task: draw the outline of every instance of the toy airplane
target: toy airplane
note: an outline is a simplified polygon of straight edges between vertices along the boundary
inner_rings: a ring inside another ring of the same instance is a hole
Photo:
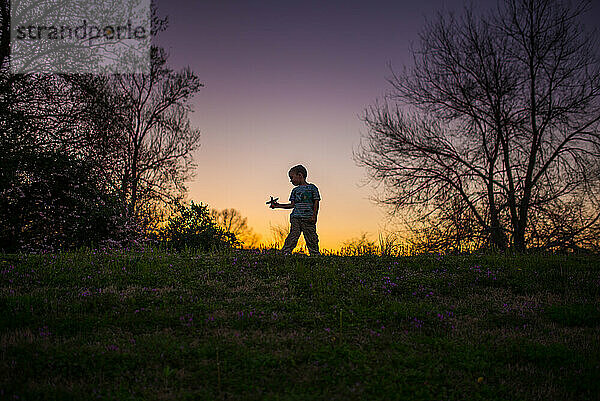
[[[270,201],[267,201],[266,204],[270,204],[272,209],[273,207],[274,209],[274,204],[277,203],[277,202],[279,198],[275,198],[275,200],[272,195],[270,198]]]

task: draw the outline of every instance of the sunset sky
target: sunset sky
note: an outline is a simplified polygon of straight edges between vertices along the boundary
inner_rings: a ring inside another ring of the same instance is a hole
[[[374,241],[380,231],[394,228],[387,220],[385,211],[369,199],[374,193],[373,185],[365,185],[366,173],[352,160],[352,150],[356,149],[366,128],[360,119],[364,109],[391,88],[385,79],[390,76],[389,62],[396,72],[411,62],[410,43],[418,44],[418,35],[426,18],[434,18],[438,11],[461,12],[466,2],[461,0],[381,1],[210,1],[158,0],[159,15],[169,17],[169,28],[155,40],[170,53],[169,63],[176,70],[188,65],[206,86],[193,99],[192,124],[202,132],[201,147],[196,153],[197,175],[189,185],[189,199],[208,204],[211,209],[236,208],[266,243],[273,239],[270,226],[289,225],[289,210],[270,210],[265,203],[271,194],[286,202],[293,187],[287,175],[289,168],[302,163],[308,170],[307,181],[318,186],[322,198],[317,227],[321,249],[338,249],[342,242],[367,232]],[[475,2],[481,10],[497,5],[495,0]],[[591,15],[599,15],[599,5],[594,3]]]

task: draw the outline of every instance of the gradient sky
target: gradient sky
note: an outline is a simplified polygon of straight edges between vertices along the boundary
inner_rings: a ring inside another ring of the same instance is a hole
[[[270,226],[289,225],[289,210],[269,209],[265,202],[271,194],[286,202],[293,187],[287,176],[289,168],[302,163],[308,170],[308,181],[318,186],[322,197],[317,228],[322,249],[338,249],[342,242],[366,233],[374,240],[382,230],[393,228],[383,209],[370,200],[374,192],[372,185],[365,185],[366,173],[352,160],[352,153],[366,129],[360,118],[365,108],[391,88],[385,79],[390,76],[389,63],[396,72],[411,62],[410,43],[418,44],[418,35],[427,17],[433,19],[438,11],[463,11],[465,0],[373,1],[226,1],[157,0],[159,16],[169,16],[169,28],[155,40],[170,53],[169,63],[175,70],[189,65],[205,86],[192,100],[191,123],[202,131],[201,148],[193,155],[198,166],[197,175],[189,185],[189,199],[208,204],[211,209],[235,208],[248,218],[249,225],[268,243],[272,238]],[[496,0],[476,1],[479,8],[496,5]],[[596,0],[591,14],[597,17],[599,8]]]

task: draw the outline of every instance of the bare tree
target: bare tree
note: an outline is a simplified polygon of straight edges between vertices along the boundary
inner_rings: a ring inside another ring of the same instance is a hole
[[[159,204],[165,205],[175,198],[181,198],[186,190],[184,183],[190,177],[193,168],[192,153],[199,147],[200,131],[190,127],[188,115],[191,109],[187,102],[202,86],[195,74],[188,68],[178,72],[174,72],[166,66],[166,55],[162,49],[153,47],[151,69],[150,74],[132,74],[114,75],[109,78],[109,85],[121,95],[122,105],[120,109],[115,110],[126,123],[124,132],[119,165],[114,166],[121,184],[121,194],[130,216],[139,216],[154,212]]]
[[[378,200],[393,207],[393,213],[412,213],[416,220],[427,218],[448,223],[459,216],[470,235],[460,241],[484,242],[502,250],[509,246],[522,251],[534,240],[543,247],[555,247],[588,235],[598,227],[599,211],[600,177],[597,173],[600,157],[600,68],[595,38],[583,30],[580,18],[588,8],[590,1],[580,1],[572,7],[557,0],[503,0],[496,11],[481,16],[468,9],[462,18],[440,15],[436,22],[427,25],[422,33],[420,47],[413,51],[415,66],[391,77],[393,90],[384,101],[367,108],[364,119],[370,131],[355,156],[359,165],[365,166],[373,179],[384,184],[386,194]],[[569,212],[569,222],[575,229],[562,231],[560,236],[552,235],[550,227],[560,224],[558,210]],[[452,213],[449,204],[458,205]]]
[[[168,213],[167,208],[171,200],[181,198],[186,189],[184,183],[194,166],[191,155],[198,146],[200,133],[189,124],[189,100],[202,86],[196,75],[187,68],[177,73],[167,66],[167,56],[163,50],[153,46],[151,56],[151,69],[149,74],[124,74],[102,75],[80,74],[11,74],[8,69],[10,46],[6,41],[8,29],[9,3],[2,1],[0,5],[0,17],[3,22],[0,40],[2,55],[0,70],[0,144],[4,154],[2,166],[9,174],[17,170],[20,153],[24,147],[38,151],[63,151],[80,160],[93,160],[98,173],[94,177],[103,177],[103,192],[120,195],[126,220],[143,220],[150,224],[162,220]],[[166,19],[158,18],[155,5],[152,9],[152,36],[166,28]]]
[[[152,46],[150,70],[148,74],[70,75],[63,76],[77,94],[77,105],[86,110],[93,110],[87,120],[94,125],[95,136],[85,139],[89,142],[95,138],[102,153],[100,157],[103,163],[107,184],[111,192],[119,193],[128,218],[141,222],[149,228],[156,225],[172,212],[171,207],[173,201],[182,199],[186,190],[185,181],[193,176],[194,165],[191,154],[199,147],[200,131],[190,126],[189,114],[192,110],[189,101],[203,86],[189,66],[179,71],[172,70],[167,63],[168,56],[162,48]],[[155,36],[167,28],[167,18],[159,18],[154,1],[151,8],[152,13],[151,34]],[[77,146],[80,150],[89,151],[90,146]]]
[[[252,228],[247,225],[247,218],[243,217],[238,210],[231,208],[228,209],[224,209],[220,211],[214,209],[210,211],[211,216],[216,222],[216,223],[228,232],[235,234],[235,237],[243,242],[245,246],[253,248],[258,247],[260,240],[258,235],[253,232]]]

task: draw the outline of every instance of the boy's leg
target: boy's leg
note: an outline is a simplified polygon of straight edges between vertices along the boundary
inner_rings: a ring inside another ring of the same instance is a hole
[[[318,243],[319,239],[316,230],[316,223],[312,223],[307,220],[302,220],[302,230],[309,253],[311,256],[320,255],[319,247]]]
[[[290,217],[290,231],[287,237],[281,250],[281,253],[286,254],[290,254],[296,246],[300,236],[301,232],[301,226],[299,220],[296,218]]]

